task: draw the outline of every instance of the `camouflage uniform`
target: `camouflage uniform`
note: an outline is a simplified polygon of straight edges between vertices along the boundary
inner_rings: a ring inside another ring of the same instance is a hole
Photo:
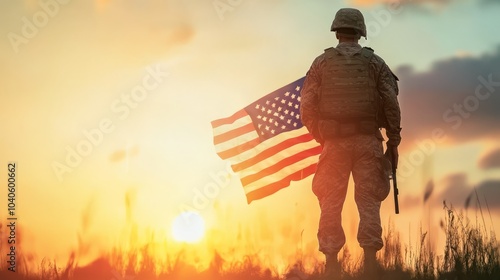
[[[316,58],[307,74],[301,94],[301,115],[303,123],[318,142],[322,143],[323,149],[313,181],[313,192],[318,198],[321,210],[321,214],[318,233],[318,238],[321,251],[327,255],[337,254],[345,243],[345,236],[341,224],[341,213],[347,190],[349,177],[352,171],[355,187],[355,199],[360,216],[360,220],[357,238],[361,247],[378,250],[383,247],[380,217],[380,209],[381,203],[388,195],[390,186],[382,165],[383,149],[382,145],[383,137],[378,129],[372,133],[368,134],[355,133],[349,136],[344,137],[328,135],[330,129],[328,121],[320,118],[318,107],[319,93],[321,89],[323,72],[326,66],[325,53]],[[401,140],[400,133],[400,111],[397,99],[398,90],[397,79],[382,59],[374,54],[371,58],[369,65],[370,77],[376,81],[376,88],[381,98],[387,123],[386,133],[389,139],[388,145],[398,146]],[[361,50],[361,46],[353,42],[337,44],[336,50],[350,57]]]

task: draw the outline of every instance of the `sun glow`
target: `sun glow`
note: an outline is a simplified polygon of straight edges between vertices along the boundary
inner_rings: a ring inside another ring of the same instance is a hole
[[[191,243],[195,243],[200,241],[203,237],[205,233],[205,224],[204,220],[198,213],[192,212],[183,212],[175,218],[172,224],[172,233],[174,240],[181,242]]]

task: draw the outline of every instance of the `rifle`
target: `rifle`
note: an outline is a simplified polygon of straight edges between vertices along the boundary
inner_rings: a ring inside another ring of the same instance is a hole
[[[388,179],[392,179],[393,183],[394,195],[395,209],[395,213],[399,215],[399,203],[398,199],[399,191],[397,186],[396,167],[396,163],[395,165],[396,160],[397,160],[392,152],[389,147],[388,148],[385,155],[387,164],[391,167],[387,166],[386,168],[391,170],[392,175],[391,173]]]
[[[399,214],[399,206],[398,197],[399,191],[397,186],[396,169],[394,166],[395,165],[391,165],[393,166],[392,171],[392,176],[394,192],[395,214]]]

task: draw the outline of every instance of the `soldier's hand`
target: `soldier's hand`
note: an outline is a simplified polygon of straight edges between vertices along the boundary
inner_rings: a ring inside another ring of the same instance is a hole
[[[397,169],[399,157],[398,148],[397,146],[388,145],[386,150],[385,155],[391,162],[392,166],[394,170]]]

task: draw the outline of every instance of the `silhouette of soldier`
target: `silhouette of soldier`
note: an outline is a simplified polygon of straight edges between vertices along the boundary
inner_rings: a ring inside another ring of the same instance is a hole
[[[312,184],[312,190],[318,199],[321,210],[318,233],[319,249],[326,257],[325,275],[329,279],[340,278],[340,265],[337,258],[338,253],[345,243],[345,236],[341,223],[341,214],[346,195],[349,177],[352,172],[355,188],[355,198],[360,218],[357,239],[364,252],[364,273],[374,280],[379,271],[379,266],[376,259],[376,252],[383,247],[380,213],[381,202],[388,196],[390,189],[389,176],[383,165],[383,137],[380,130],[384,126],[388,138],[387,153],[397,166],[398,148],[401,140],[400,133],[400,110],[397,98],[398,93],[397,78],[382,59],[370,48],[359,46],[358,41],[362,35],[366,38],[366,28],[363,15],[358,9],[342,8],[336,14],[331,28],[339,41],[338,45],[327,49],[315,59],[307,74],[301,94],[301,117],[304,125],[323,148]]]

